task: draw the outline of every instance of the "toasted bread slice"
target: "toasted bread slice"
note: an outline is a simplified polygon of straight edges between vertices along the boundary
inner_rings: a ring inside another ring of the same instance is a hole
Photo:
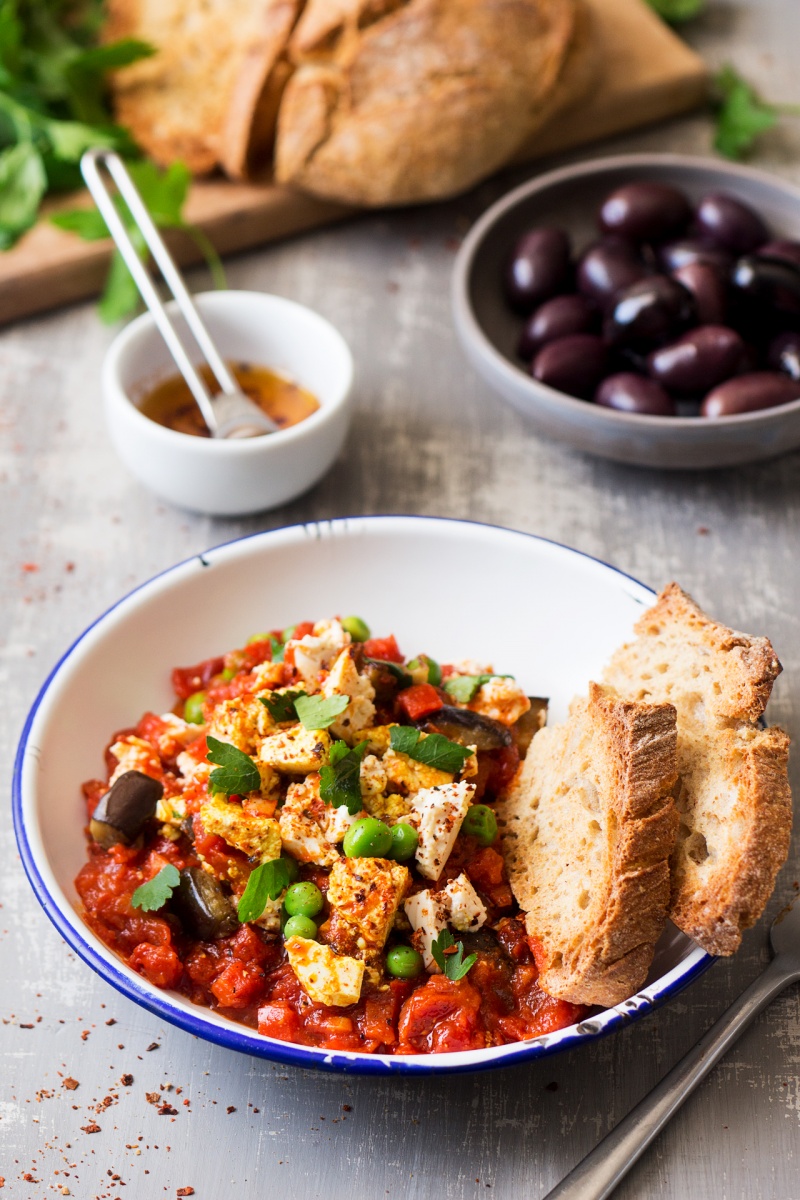
[[[676,716],[674,706],[623,701],[591,683],[588,698],[574,701],[567,723],[537,732],[521,770],[498,811],[511,887],[526,916],[526,928],[535,948],[540,984],[549,994],[577,1004],[615,1005],[634,993],[644,981],[665,922],[669,893],[669,858],[675,843],[677,820],[671,793],[676,781]]]
[[[679,788],[676,799],[681,822],[672,862],[671,919],[710,953],[727,956],[739,947],[742,930],[756,922],[773,890],[775,877],[788,852],[792,818],[791,797],[787,775],[789,737],[777,727],[762,729],[758,724],[781,666],[768,639],[741,634],[711,620],[675,583],[669,584],[636,625],[637,639],[614,654],[603,680],[628,700],[673,703],[677,711]]]

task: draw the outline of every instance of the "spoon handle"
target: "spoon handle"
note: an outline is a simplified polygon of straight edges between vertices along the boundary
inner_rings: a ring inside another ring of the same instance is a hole
[[[793,962],[782,961],[779,955],[726,1011],[712,1027],[651,1092],[546,1196],[543,1200],[605,1200],[619,1183],[687,1098],[760,1012],[790,983],[800,977]]]

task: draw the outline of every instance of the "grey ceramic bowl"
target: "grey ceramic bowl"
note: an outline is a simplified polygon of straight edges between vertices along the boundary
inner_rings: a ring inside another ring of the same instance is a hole
[[[756,170],[715,160],[684,156],[641,154],[596,159],[542,175],[510,192],[479,219],[461,247],[454,268],[453,305],[456,330],[468,358],[487,382],[533,422],[538,430],[579,450],[629,464],[672,469],[725,467],[775,456],[800,447],[800,401],[758,412],[711,420],[694,417],[661,417],[622,413],[571,397],[534,380],[514,352],[523,321],[508,309],[502,291],[502,271],[515,242],[522,233],[538,224],[564,227],[578,251],[596,237],[595,212],[606,194],[621,184],[640,179],[666,181],[682,189],[693,202],[709,191],[726,191],[755,208],[767,222],[773,236],[800,240],[800,189]]]

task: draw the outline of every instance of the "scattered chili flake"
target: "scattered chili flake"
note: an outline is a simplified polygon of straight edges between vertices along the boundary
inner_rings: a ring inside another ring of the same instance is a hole
[[[86,1126],[81,1127],[82,1131],[91,1134],[96,1133],[101,1131],[101,1127],[95,1122],[92,1122]]]
[[[236,1107],[234,1106],[228,1106],[226,1110],[227,1114],[231,1114],[237,1111]]]
[[[34,1025],[31,1023],[21,1023],[18,1028],[25,1029],[33,1029]]]
[[[545,1090],[553,1092],[557,1091],[559,1087],[558,1083],[556,1081],[552,1081],[545,1085]]]
[[[152,1051],[156,1050],[160,1048],[160,1044],[156,1042],[153,1042],[146,1047],[146,1051]]]
[[[68,1090],[72,1091],[76,1090],[79,1086],[79,1081],[70,1076],[63,1079],[63,1087]]]
[[[105,1023],[108,1026],[112,1026],[116,1024],[118,1022],[113,1017],[108,1019]]]
[[[193,1196],[195,1193],[194,1187],[189,1186],[177,1188],[176,1197],[186,1197]]]
[[[33,562],[24,562],[21,566],[22,571],[26,573],[33,573],[38,572],[40,568],[38,564]]]
[[[348,1104],[343,1104],[342,1106],[342,1110],[346,1112],[352,1112],[353,1110],[352,1106]]]
[[[85,1042],[90,1035],[91,1031],[88,1029],[84,1029],[81,1033],[81,1040]]]
[[[120,1081],[122,1085],[128,1087],[132,1085],[134,1081],[133,1075],[129,1073],[124,1073],[121,1077]]]
[[[701,525],[697,529],[697,534],[701,536],[707,536],[710,532],[709,528]]]
[[[172,1116],[177,1115],[177,1110],[167,1102],[165,1102],[159,1106],[157,1110],[160,1115],[168,1115]]]
[[[146,1099],[148,1103],[153,1104],[158,1104],[161,1102],[161,1098],[160,1093],[156,1092],[146,1093]]]

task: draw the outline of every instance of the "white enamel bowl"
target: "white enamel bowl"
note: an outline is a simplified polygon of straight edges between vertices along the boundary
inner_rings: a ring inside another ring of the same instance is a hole
[[[341,450],[350,421],[353,361],[345,340],[329,322],[306,307],[279,296],[247,291],[222,291],[199,294],[193,298],[225,360],[254,363],[275,370],[311,392],[319,402],[319,409],[296,425],[265,436],[246,439],[208,439],[179,433],[156,423],[141,413],[136,405],[155,384],[178,371],[150,313],[142,314],[118,334],[107,353],[103,368],[103,389],[106,421],[115,450],[130,472],[152,491],[178,507],[217,516],[243,515],[284,505],[313,486],[332,465]],[[194,344],[173,304],[168,307],[187,346]]]
[[[712,190],[732,194],[759,211],[775,237],[800,240],[800,190],[788,182],[753,169],[719,160],[667,154],[635,154],[589,160],[539,176],[506,194],[477,221],[461,247],[454,267],[452,298],[455,328],[467,357],[488,384],[529,419],[534,428],[581,451],[625,463],[666,469],[699,469],[734,466],[783,454],[800,446],[800,400],[770,409],[715,419],[653,416],[620,412],[572,397],[535,380],[515,353],[523,321],[510,312],[502,294],[502,274],[516,239],[535,225],[560,226],[570,234],[575,250],[581,250],[597,237],[596,212],[604,197],[619,185],[642,179],[672,184],[682,189],[694,203]]]
[[[408,517],[367,517],[280,529],[231,543],[175,566],[129,594],[91,625],[55,667],[32,708],[19,745],[14,778],[14,821],[22,860],[39,901],[66,941],[89,966],[130,999],[184,1030],[236,1050],[297,1065],[367,1073],[416,1074],[507,1066],[580,1044],[622,1026],[668,999],[700,974],[713,960],[671,926],[660,942],[647,985],[627,1002],[576,1025],[531,1041],[477,1051],[413,1057],[396,1057],[318,1050],[272,1040],[145,981],[94,936],[82,920],[73,881],[86,856],[81,781],[102,774],[104,746],[113,730],[132,725],[145,710],[164,711],[171,706],[170,670],[240,646],[253,631],[333,614],[358,613],[380,634],[393,632],[407,652],[428,651],[444,661],[471,657],[515,674],[528,692],[551,697],[551,719],[561,719],[573,694],[586,687],[653,597],[649,589],[612,568],[572,550],[528,535],[464,522]]]

